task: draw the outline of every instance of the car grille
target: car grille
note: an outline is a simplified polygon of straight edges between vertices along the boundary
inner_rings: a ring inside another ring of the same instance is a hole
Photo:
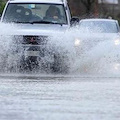
[[[48,38],[47,36],[30,36],[24,35],[26,36],[14,36],[13,39],[14,37],[14,42],[23,44],[28,45],[28,44],[35,45],[43,45],[47,44]]]

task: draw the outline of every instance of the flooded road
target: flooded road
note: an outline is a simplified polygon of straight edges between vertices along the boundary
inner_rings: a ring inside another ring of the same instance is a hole
[[[1,47],[0,54],[0,120],[119,120],[120,118],[120,51],[120,37],[118,29],[117,25],[114,26],[117,27],[117,32],[99,32],[102,30],[98,28],[100,27],[90,29],[90,32],[85,32],[78,26],[73,27],[68,29],[66,25],[59,25],[52,24],[52,26],[47,24],[44,27],[41,22],[39,25],[34,23],[20,24],[13,21],[13,24],[0,23],[0,49]],[[71,75],[48,75],[55,71],[61,73],[67,73]],[[35,72],[34,74],[12,74],[10,72],[21,73],[26,73],[30,71]],[[36,74],[37,72],[43,73],[44,75]],[[1,72],[10,73],[10,74],[1,74]],[[65,27],[63,31],[61,27]],[[90,73],[92,75],[85,75]],[[50,73],[45,75],[44,73]],[[84,75],[78,75],[83,73]]]
[[[61,75],[2,75],[1,73],[0,78],[0,120],[118,120],[120,117],[120,81],[119,77],[111,77],[113,78],[107,77],[89,76],[85,75],[81,76],[77,76],[67,75],[69,76]]]

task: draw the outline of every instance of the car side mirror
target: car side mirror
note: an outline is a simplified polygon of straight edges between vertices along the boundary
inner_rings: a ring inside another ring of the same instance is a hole
[[[71,22],[70,20],[71,26],[76,25],[79,23],[79,18],[77,17],[72,17]]]

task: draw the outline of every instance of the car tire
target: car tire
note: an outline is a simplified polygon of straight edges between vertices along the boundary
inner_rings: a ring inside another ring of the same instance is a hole
[[[65,74],[69,72],[69,64],[67,63],[68,61],[67,56],[62,56],[58,54],[59,55],[54,55],[54,64],[53,62],[51,69],[53,74],[54,73],[59,73],[62,74],[60,73]]]

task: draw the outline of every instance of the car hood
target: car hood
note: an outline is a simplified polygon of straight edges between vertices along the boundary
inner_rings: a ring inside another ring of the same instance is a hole
[[[85,34],[79,34],[79,38],[84,41],[85,40],[86,42],[86,40],[90,41],[88,40],[95,41],[102,41],[111,40],[115,40],[116,38],[120,38],[120,34],[118,33],[95,33],[87,34],[83,33]]]
[[[117,40],[120,40],[120,34],[118,33],[110,33],[112,34],[104,33],[95,34],[97,33],[92,34],[94,33],[90,34],[84,34],[86,33],[82,34],[79,34],[79,37],[75,39],[79,40],[77,39],[79,39],[81,44],[80,47],[81,50],[82,48],[82,51],[87,51],[94,48],[95,47],[99,45],[105,43],[109,43],[107,44],[111,43],[115,44],[116,39]]]
[[[11,24],[3,24],[3,26],[2,24],[3,28],[7,28],[7,32],[6,29],[1,32],[1,34],[14,35],[40,35],[51,36],[57,34],[62,34],[69,28],[68,25],[64,25],[54,24],[53,25],[49,24],[45,25],[47,24],[18,24],[20,25],[13,24],[9,25]]]

